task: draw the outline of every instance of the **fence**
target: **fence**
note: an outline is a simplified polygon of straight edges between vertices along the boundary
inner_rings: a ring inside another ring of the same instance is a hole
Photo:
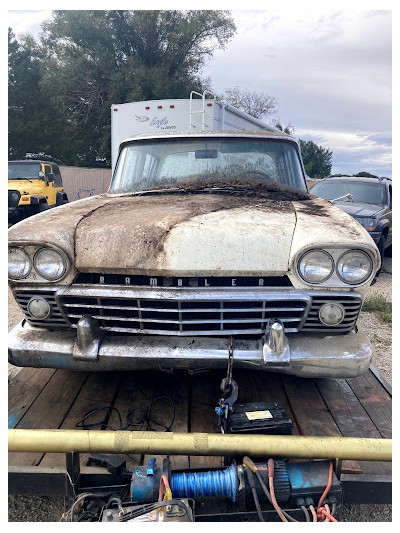
[[[69,201],[72,201],[79,189],[93,189],[93,195],[105,193],[108,189],[110,182],[112,173],[111,169],[98,169],[77,167],[65,166],[60,166],[60,169],[63,181],[64,189],[68,197]],[[87,193],[82,193],[81,198],[87,196]]]

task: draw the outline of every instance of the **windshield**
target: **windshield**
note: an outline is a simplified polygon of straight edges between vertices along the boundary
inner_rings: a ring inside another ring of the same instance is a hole
[[[182,185],[202,186],[224,184],[233,182],[238,185],[252,183],[272,184],[306,191],[301,165],[296,149],[292,143],[274,140],[244,139],[194,139],[171,139],[160,141],[145,141],[135,142],[122,149],[109,191],[114,194],[149,190],[157,188],[169,188]]]
[[[31,179],[39,179],[39,172],[41,171],[41,167],[40,163],[8,163],[8,180]]]
[[[368,183],[360,181],[359,183],[352,181],[351,182],[347,181],[340,182],[336,181],[326,181],[315,184],[312,188],[310,193],[328,200],[333,200],[348,194],[352,195],[352,202],[379,204],[383,204],[385,199],[385,194],[384,185],[380,183]]]

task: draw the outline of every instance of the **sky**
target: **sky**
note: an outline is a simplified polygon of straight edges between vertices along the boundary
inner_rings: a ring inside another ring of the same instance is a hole
[[[203,70],[203,75],[211,78],[214,91],[220,94],[227,88],[236,86],[269,94],[277,100],[277,117],[283,125],[293,124],[295,137],[310,140],[333,151],[332,173],[353,174],[363,170],[380,176],[392,176],[391,146],[392,142],[391,108],[392,64],[392,18],[390,10],[365,9],[361,10],[333,9],[334,3],[326,2],[310,9],[293,9],[282,11],[253,10],[232,12],[238,31],[225,49],[216,51]],[[26,11],[8,11],[8,24],[17,35],[26,31],[38,37],[41,22],[52,15],[50,10]]]

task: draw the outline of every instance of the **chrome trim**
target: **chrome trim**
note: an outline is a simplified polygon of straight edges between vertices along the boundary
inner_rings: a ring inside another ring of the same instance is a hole
[[[99,309],[93,317],[100,321],[104,318],[104,307],[101,303],[102,298],[115,300],[120,299],[134,300],[136,305],[123,306],[111,303],[107,309],[116,311],[114,317],[120,321],[119,327],[109,328],[103,325],[102,329],[119,333],[155,334],[164,336],[173,335],[228,335],[227,330],[219,329],[190,332],[183,330],[182,325],[188,313],[206,313],[211,311],[200,304],[211,302],[216,306],[211,310],[216,316],[207,321],[219,325],[224,311],[232,314],[241,311],[252,313],[261,313],[261,318],[243,318],[253,322],[266,324],[271,317],[267,313],[266,302],[271,301],[288,302],[284,308],[272,307],[271,310],[278,312],[283,310],[287,312],[301,309],[289,305],[292,300],[305,302],[305,308],[300,322],[296,328],[285,328],[285,332],[310,331],[345,333],[354,328],[362,303],[362,295],[354,291],[324,291],[296,290],[291,288],[253,287],[199,288],[145,287],[105,285],[87,286],[82,284],[65,287],[43,286],[39,285],[23,286],[14,289],[14,296],[30,323],[37,326],[48,327],[54,326],[76,328],[78,320],[86,313],[69,313],[77,317],[71,322],[61,301],[64,296],[97,299],[95,303],[89,303],[90,309]],[[166,313],[174,311],[176,317],[153,318],[152,323],[175,323],[180,327],[174,331],[158,328],[142,330],[124,327],[124,316],[118,317],[118,311],[138,311],[138,322],[145,322],[143,312]],[[326,303],[336,303],[344,306],[346,311],[345,319],[337,326],[329,327],[323,325],[318,318],[319,307]],[[26,304],[31,297],[44,295],[52,305],[52,321],[32,319],[26,310]],[[263,300],[262,306],[252,307],[234,307],[223,309],[223,303],[252,301]],[[263,333],[260,329],[248,330],[238,328],[229,330],[231,335],[259,335]],[[152,300],[160,303],[156,307],[137,305],[139,300]],[[184,304],[197,299],[199,306],[192,309],[185,309]],[[76,307],[84,308],[84,305],[69,303],[69,309]],[[237,322],[233,316],[225,320],[228,324]],[[194,324],[203,322],[200,315]],[[177,305],[173,310],[169,305]],[[290,323],[289,316],[285,322]]]
[[[100,345],[97,358],[82,360],[75,359],[72,355],[77,336],[76,330],[62,330],[32,327],[24,319],[9,331],[9,362],[14,365],[50,368],[67,368],[86,371],[152,369],[168,370],[181,368],[190,370],[220,368],[226,369],[228,355],[229,339],[210,337],[184,337],[138,336],[132,335],[120,336],[110,335],[106,333]],[[307,335],[299,335],[295,334],[287,336],[290,349],[290,363],[286,366],[263,363],[262,339],[234,339],[234,367],[287,373],[303,377],[349,378],[359,376],[368,370],[372,354],[368,338],[360,331],[344,335],[334,336],[313,334]]]
[[[149,335],[154,334],[167,336],[246,335],[261,335],[270,319],[277,318],[283,321],[287,332],[297,332],[303,325],[311,305],[311,298],[306,292],[289,289],[272,289],[268,287],[252,288],[247,287],[209,288],[138,287],[109,285],[95,286],[74,285],[67,288],[59,288],[55,298],[58,306],[63,312],[71,326],[76,328],[76,323],[83,314],[89,314],[99,321],[100,326],[107,331],[138,333]],[[248,324],[254,326],[248,328],[235,327],[229,328],[224,324]],[[268,302],[287,303],[285,307],[273,306],[268,308]],[[176,326],[176,328],[157,328],[157,324]],[[116,300],[130,300],[130,304],[126,306]],[[83,302],[68,302],[68,298],[77,298]],[[184,305],[197,303],[199,307],[189,308]],[[98,302],[84,302],[85,297]],[[208,323],[209,328],[195,327]],[[118,316],[119,311],[124,311],[126,315]],[[276,313],[277,317],[271,317],[269,313]],[[250,303],[248,307],[241,306],[246,302]],[[258,300],[261,305],[253,307]],[[109,304],[104,301],[108,299],[113,301]],[[98,313],[93,314],[93,309],[98,309]],[[81,312],[74,313],[74,307]],[[290,316],[294,311],[298,316]],[[231,315],[238,313],[239,318]],[[296,306],[290,302],[302,304]],[[201,316],[192,317],[193,313]],[[211,305],[204,307],[205,302]],[[163,312],[168,316],[160,316]],[[193,329],[187,329],[193,324]],[[115,322],[110,325],[106,322]],[[253,325],[260,324],[259,328]]]

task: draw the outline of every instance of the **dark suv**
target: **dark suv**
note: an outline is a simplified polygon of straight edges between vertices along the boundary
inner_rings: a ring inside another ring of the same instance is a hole
[[[369,233],[377,245],[382,258],[386,249],[391,249],[392,241],[392,180],[388,178],[375,178],[342,176],[327,178],[317,182],[311,189],[312,194],[329,200],[349,214],[363,226]]]

